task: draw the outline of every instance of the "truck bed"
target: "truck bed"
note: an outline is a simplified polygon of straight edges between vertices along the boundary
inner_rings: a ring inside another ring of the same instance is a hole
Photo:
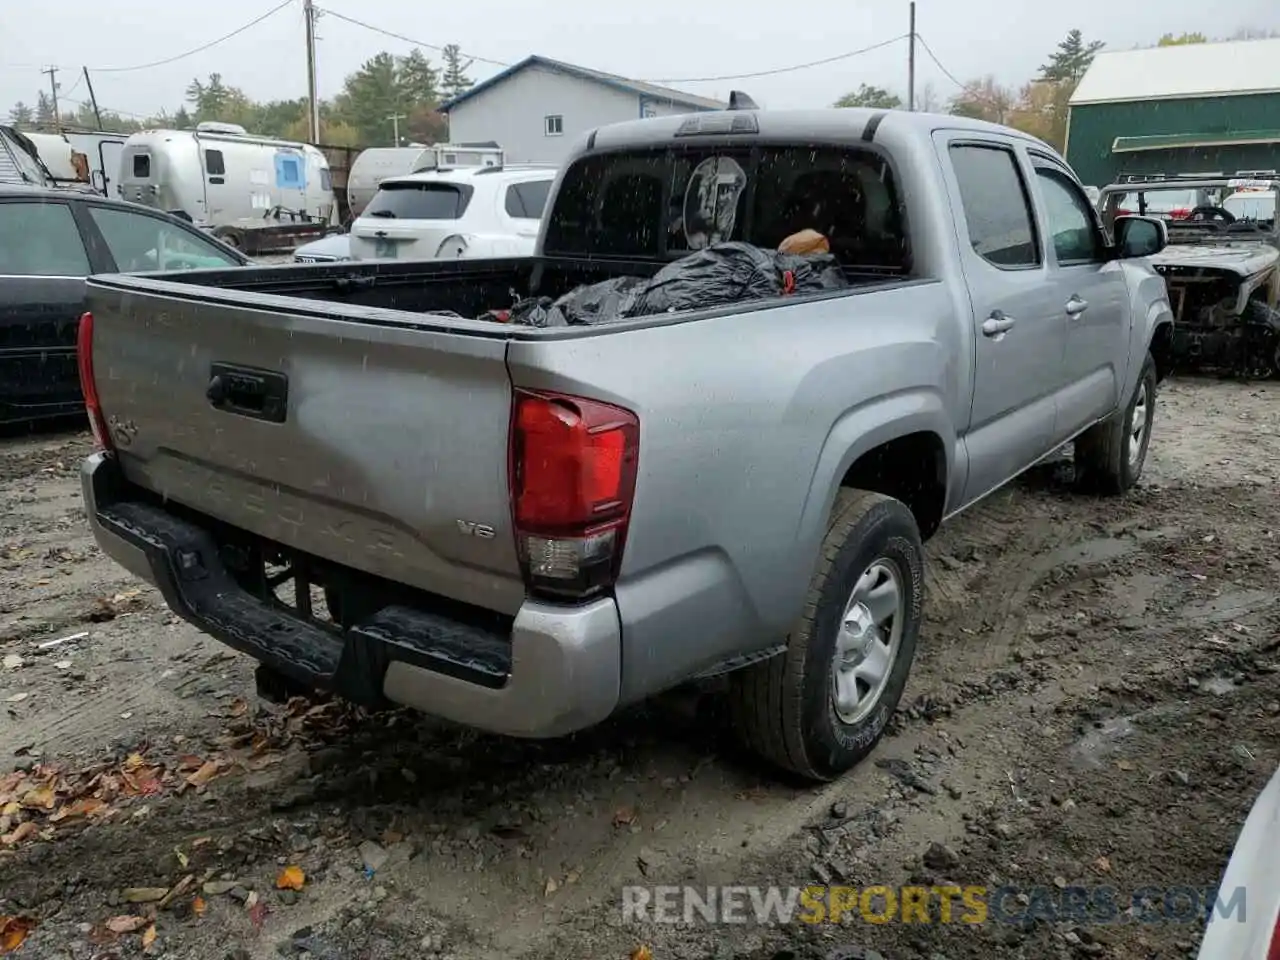
[[[451,314],[473,320],[488,311],[510,307],[515,299],[532,295],[557,297],[575,287],[619,276],[651,276],[662,265],[649,261],[612,261],[525,257],[450,261],[366,262],[305,265],[293,264],[219,270],[195,270],[152,275],[163,286],[155,287],[145,275],[140,279],[145,288],[210,301],[220,301],[217,291],[287,296],[358,309],[334,315],[345,320],[359,319],[385,323],[389,318],[364,315],[368,309],[398,311],[408,315]],[[200,288],[182,292],[172,284],[193,285]],[[104,285],[115,286],[114,278],[97,278]],[[397,322],[412,323],[412,316],[402,316]],[[440,318],[432,318],[428,325],[439,326]],[[248,303],[240,296],[231,298],[237,303]]]

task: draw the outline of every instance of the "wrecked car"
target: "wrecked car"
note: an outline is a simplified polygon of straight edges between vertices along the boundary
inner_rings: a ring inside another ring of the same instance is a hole
[[[1118,215],[1156,216],[1166,221],[1170,245],[1152,259],[1153,267],[1165,278],[1175,319],[1172,347],[1174,363],[1182,369],[1210,369],[1255,380],[1280,376],[1280,232],[1277,228],[1276,198],[1280,191],[1280,179],[1197,177],[1126,182],[1110,185],[1101,192],[1097,206],[1108,230]]]

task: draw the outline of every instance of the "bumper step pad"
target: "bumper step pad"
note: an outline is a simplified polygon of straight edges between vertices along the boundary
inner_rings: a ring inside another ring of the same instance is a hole
[[[145,551],[156,580],[170,608],[203,631],[300,685],[337,694],[358,704],[373,707],[387,706],[381,690],[388,663],[397,660],[488,688],[501,688],[512,670],[510,639],[486,630],[403,606],[390,606],[344,631],[326,628],[261,599],[240,586],[221,562],[217,545],[208,532],[150,504],[126,501],[99,507],[98,520],[106,528]]]

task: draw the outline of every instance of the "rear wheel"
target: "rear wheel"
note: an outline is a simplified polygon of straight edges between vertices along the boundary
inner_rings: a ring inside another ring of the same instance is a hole
[[[910,671],[920,625],[924,551],[914,517],[904,504],[881,494],[855,490],[840,491],[800,621],[788,637],[786,653],[736,672],[731,678],[731,703],[734,726],[749,748],[778,766],[814,781],[832,780],[852,768],[875,747],[900,699]]]
[[[1087,490],[1107,495],[1120,495],[1135,485],[1141,477],[1147,455],[1154,418],[1157,383],[1155,362],[1148,352],[1132,395],[1127,404],[1106,420],[1092,426],[1075,441],[1074,456],[1078,483]]]

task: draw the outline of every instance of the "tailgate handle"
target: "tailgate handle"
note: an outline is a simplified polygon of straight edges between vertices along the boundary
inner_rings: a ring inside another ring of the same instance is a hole
[[[285,422],[287,407],[287,377],[282,373],[215,362],[210,369],[210,379],[206,392],[207,399],[214,408],[233,414],[278,423]]]

